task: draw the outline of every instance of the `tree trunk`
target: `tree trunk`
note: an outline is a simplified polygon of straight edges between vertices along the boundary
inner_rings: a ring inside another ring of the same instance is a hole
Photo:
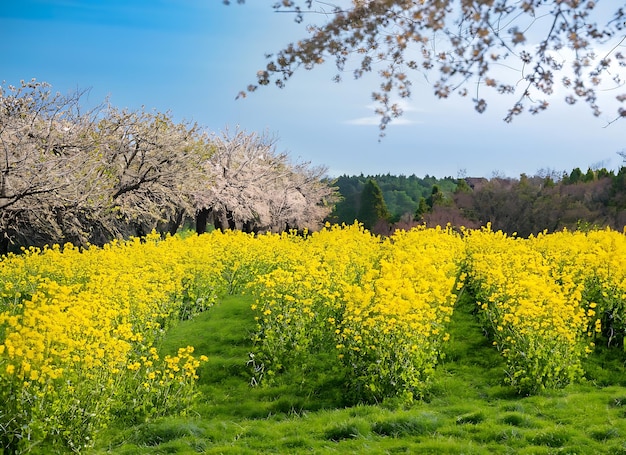
[[[232,211],[227,211],[226,214],[227,221],[229,229],[231,230],[235,230],[236,228],[236,224]]]
[[[177,209],[173,217],[168,222],[168,231],[171,236],[175,235],[182,223],[184,218],[184,211],[179,209]]]
[[[207,223],[210,210],[206,208],[204,208],[197,211],[196,216],[196,231],[198,235],[202,234],[206,232]]]
[[[5,255],[8,253],[9,243],[9,239],[5,232],[4,232],[0,238],[0,255]]]
[[[224,215],[220,212],[214,212],[213,222],[215,229],[220,230],[224,232],[226,228],[226,224],[224,221]]]
[[[258,231],[258,229],[255,225],[255,222],[252,220],[247,220],[243,223],[242,227],[242,231],[246,233],[255,233],[255,235]]]

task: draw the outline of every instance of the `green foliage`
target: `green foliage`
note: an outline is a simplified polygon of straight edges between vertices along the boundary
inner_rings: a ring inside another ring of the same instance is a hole
[[[583,174],[580,168],[576,167],[571,172],[569,176],[569,183],[572,184],[579,183],[577,182],[583,181]]]
[[[430,196],[425,200],[430,209],[437,205],[443,205],[445,200],[445,196],[441,191],[438,185],[433,185]]]
[[[369,179],[366,183],[361,194],[360,205],[359,211],[357,215],[357,219],[362,222],[366,229],[372,229],[379,220],[388,220],[390,217],[381,189],[373,179]]]
[[[554,180],[550,177],[548,176],[544,178],[543,184],[545,188],[554,188],[555,184]]]
[[[626,191],[626,166],[621,166],[618,172],[615,176],[613,180],[613,189],[614,193],[621,193]]]
[[[454,192],[457,193],[469,193],[473,190],[471,188],[465,179],[458,179],[457,182],[457,187]]]
[[[605,168],[602,168],[598,170],[596,175],[597,179],[601,179],[611,177],[613,174],[614,176],[613,171],[609,171]]]
[[[360,196],[368,179],[374,180],[380,188],[392,221],[396,221],[406,214],[414,214],[418,208],[420,199],[428,197],[431,193],[433,185],[438,185],[441,191],[447,194],[452,194],[456,189],[458,180],[451,177],[440,179],[427,175],[421,179],[414,174],[409,176],[401,175],[397,176],[388,174],[380,175],[366,176],[362,175],[356,176],[350,176],[344,175],[338,178],[335,184],[343,199],[337,203],[329,219],[333,222],[351,224],[358,218],[358,212],[360,208]]]
[[[585,174],[582,179],[583,182],[593,182],[596,178],[596,173],[590,168],[589,167],[587,171]]]
[[[554,448],[561,447],[565,445],[570,439],[571,435],[568,431],[560,429],[549,431],[541,431],[529,437],[528,439],[531,444],[536,445],[542,446],[542,445]]]
[[[534,428],[535,426],[532,420],[526,415],[522,413],[518,412],[512,412],[504,415],[501,420],[505,424],[517,427],[526,428]]]
[[[422,197],[420,197],[417,208],[416,209],[414,214],[414,218],[417,220],[421,220],[424,214],[426,214],[430,209],[430,208],[427,203],[426,198]]]
[[[149,446],[157,446],[177,439],[189,437],[197,437],[205,435],[203,429],[192,421],[174,418],[168,419],[160,419],[147,423],[141,424],[136,426],[130,439],[134,444]]]

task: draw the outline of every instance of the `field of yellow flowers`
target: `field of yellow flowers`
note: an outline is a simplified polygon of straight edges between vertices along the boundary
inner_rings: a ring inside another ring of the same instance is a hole
[[[286,371],[299,372],[304,380],[316,356],[325,355],[335,371],[341,371],[354,402],[375,402],[393,396],[409,402],[424,396],[439,360],[445,355],[449,324],[458,296],[465,291],[476,301],[476,316],[507,363],[504,380],[523,394],[562,387],[584,375],[581,361],[595,349],[595,344],[623,346],[626,292],[626,236],[616,231],[562,232],[522,239],[485,228],[471,231],[420,227],[380,239],[356,224],[349,226],[328,226],[320,232],[253,235],[232,231],[162,239],[157,235],[80,250],[68,244],[6,256],[0,262],[0,446],[8,453],[26,453],[40,445],[78,452],[92,446],[99,432],[113,420],[134,424],[166,414],[185,414],[196,395],[195,382],[206,357],[194,355],[193,346],[181,346],[176,355],[159,356],[159,341],[172,324],[209,309],[219,296],[229,293],[251,293],[257,327],[249,363],[252,384],[270,383]]]

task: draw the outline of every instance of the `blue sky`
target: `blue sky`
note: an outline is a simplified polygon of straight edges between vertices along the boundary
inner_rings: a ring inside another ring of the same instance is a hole
[[[610,114],[595,118],[586,106],[567,107],[557,98],[550,109],[539,116],[521,116],[509,125],[501,120],[516,98],[491,98],[487,113],[478,115],[469,101],[457,97],[438,101],[422,77],[415,75],[413,93],[401,122],[388,128],[387,135],[380,143],[370,95],[377,85],[375,76],[336,84],[330,80],[335,73],[331,64],[295,75],[284,90],[265,86],[245,99],[235,100],[237,93],[255,80],[256,71],[265,65],[264,53],[275,51],[305,35],[304,25],[295,24],[291,15],[272,12],[272,1],[248,0],[245,5],[224,6],[220,0],[3,0],[0,10],[0,79],[11,85],[33,78],[51,83],[55,91],[63,92],[91,88],[88,101],[97,104],[108,96],[112,105],[133,109],[141,107],[171,112],[176,119],[195,121],[210,131],[234,130],[237,126],[251,132],[267,132],[278,137],[277,150],[289,152],[293,160],[328,166],[329,175],[389,173],[443,176],[479,176],[533,174],[544,167],[558,171],[602,165],[615,170],[623,163],[617,152],[626,149],[626,131],[623,120],[605,128]]]

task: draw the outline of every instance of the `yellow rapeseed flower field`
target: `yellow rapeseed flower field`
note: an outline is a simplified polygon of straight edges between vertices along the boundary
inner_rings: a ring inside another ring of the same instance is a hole
[[[485,228],[471,231],[420,227],[381,238],[356,225],[326,227],[319,232],[251,235],[232,231],[162,239],[154,233],[144,238],[112,242],[101,248],[78,249],[70,244],[29,250],[0,259],[0,443],[11,452],[26,452],[41,442],[75,451],[91,446],[100,429],[113,418],[136,422],[173,412],[185,413],[195,394],[194,388],[204,356],[196,356],[192,346],[182,346],[175,355],[161,357],[157,345],[171,324],[209,309],[224,293],[250,292],[254,295],[253,315],[258,323],[249,362],[252,383],[271,382],[286,370],[306,378],[319,355],[333,363],[332,370],[343,376],[355,402],[397,397],[409,401],[423,396],[446,349],[449,326],[460,291],[475,299],[478,319],[508,364],[504,380],[524,394],[563,386],[583,376],[582,360],[601,345],[623,345],[626,316],[626,235],[611,230],[541,234],[524,240]]]

